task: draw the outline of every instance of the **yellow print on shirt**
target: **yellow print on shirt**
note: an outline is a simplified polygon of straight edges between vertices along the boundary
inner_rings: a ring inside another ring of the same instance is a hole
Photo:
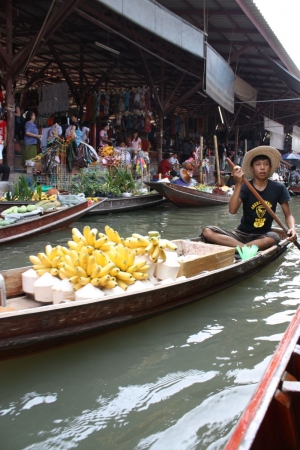
[[[266,219],[265,217],[266,211],[265,207],[259,202],[255,202],[251,207],[252,210],[256,209],[256,217],[253,226],[256,228],[261,228],[265,225]],[[271,209],[272,205],[270,202],[266,201],[266,203]]]
[[[266,219],[264,218],[256,218],[254,224],[253,224],[255,228],[262,228],[264,226]]]
[[[254,203],[251,207],[252,211],[253,210],[258,206],[262,206],[260,202],[258,201]],[[265,203],[271,208],[272,208],[272,204],[269,202],[265,200]]]

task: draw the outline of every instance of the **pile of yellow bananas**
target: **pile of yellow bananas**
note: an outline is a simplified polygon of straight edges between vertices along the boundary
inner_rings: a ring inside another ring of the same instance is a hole
[[[36,157],[32,158],[30,159],[35,162],[40,161],[43,156],[43,153],[39,153]]]
[[[173,251],[177,251],[177,246],[172,242],[165,239],[161,239],[159,232],[155,231],[149,231],[148,236],[144,236],[134,233],[133,233],[131,238],[124,239],[124,244],[125,246],[135,250],[137,255],[142,255],[147,254],[154,263],[158,262],[158,258],[161,258],[164,262],[166,259],[165,248]]]
[[[45,253],[40,253],[36,256],[32,255],[29,258],[39,276],[47,272],[62,279],[68,278],[76,290],[89,283],[97,287],[113,288],[118,286],[125,290],[137,280],[147,280],[150,266],[146,261],[134,261],[137,254],[148,254],[155,263],[160,255],[165,258],[163,247],[175,250],[176,246],[169,241],[160,239],[159,232],[150,232],[151,236],[144,237],[134,233],[131,238],[124,239],[120,237],[119,233],[108,226],[105,227],[105,234],[100,232],[95,228],[91,230],[89,226],[85,226],[82,233],[76,228],[72,228],[72,240],[68,241],[68,247],[58,245],[54,249],[48,244],[45,249]]]
[[[104,146],[101,152],[101,156],[103,157],[112,156],[114,152],[114,147],[112,146],[106,146],[105,148]]]
[[[31,200],[32,201],[38,201],[48,199],[47,195],[44,192],[40,195],[42,196],[39,196],[36,190],[35,190],[32,195]]]

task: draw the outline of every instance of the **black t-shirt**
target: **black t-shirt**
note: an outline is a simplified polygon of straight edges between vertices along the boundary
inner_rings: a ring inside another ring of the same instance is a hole
[[[238,229],[243,232],[257,234],[263,234],[271,230],[273,220],[271,216],[257,199],[247,186],[243,184],[241,189],[240,198],[243,203],[243,215]],[[268,180],[267,187],[262,191],[257,191],[262,198],[275,213],[276,209],[277,203],[281,204],[290,200],[290,197],[287,188],[281,183]],[[253,180],[250,181],[253,187]]]

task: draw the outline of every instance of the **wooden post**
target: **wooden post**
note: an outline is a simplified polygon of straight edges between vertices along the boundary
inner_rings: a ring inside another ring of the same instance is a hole
[[[203,184],[203,172],[202,168],[203,154],[203,136],[200,137],[200,142],[199,159],[199,180],[200,184]]]
[[[218,147],[217,138],[215,134],[214,137],[214,145],[216,161],[217,178],[217,182],[220,187],[221,184],[220,171],[219,156],[218,151]]]
[[[247,153],[248,149],[247,139],[245,139],[245,155]]]
[[[6,25],[7,29],[6,38],[6,49],[10,62],[10,66],[6,65],[7,78],[6,81],[6,97],[7,119],[7,165],[9,165],[11,169],[13,169],[14,159],[14,137],[15,115],[15,110],[13,94],[13,85],[11,61],[12,61],[12,0],[8,0],[6,6]]]
[[[91,144],[96,150],[98,154],[98,152],[96,148],[96,124],[92,124],[91,129]]]
[[[238,144],[239,132],[239,128],[238,124],[235,128],[235,143],[234,148],[235,154],[234,159],[234,163],[237,164],[238,157],[237,152],[238,154]]]
[[[81,125],[82,127],[83,119],[83,102],[84,92],[83,83],[84,73],[83,75],[84,67],[84,50],[85,50],[83,45],[80,45],[80,50],[79,69],[80,67],[79,74],[79,116],[81,121]]]
[[[161,112],[159,115],[159,121],[157,137],[157,156],[158,164],[162,159],[162,152],[163,134],[163,115]]]

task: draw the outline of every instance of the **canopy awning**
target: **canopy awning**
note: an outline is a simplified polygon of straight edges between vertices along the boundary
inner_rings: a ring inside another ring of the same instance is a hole
[[[277,76],[292,90],[299,95],[300,95],[300,79],[294,76],[287,70],[280,65],[271,58],[265,54],[265,56],[270,65],[273,69]]]

